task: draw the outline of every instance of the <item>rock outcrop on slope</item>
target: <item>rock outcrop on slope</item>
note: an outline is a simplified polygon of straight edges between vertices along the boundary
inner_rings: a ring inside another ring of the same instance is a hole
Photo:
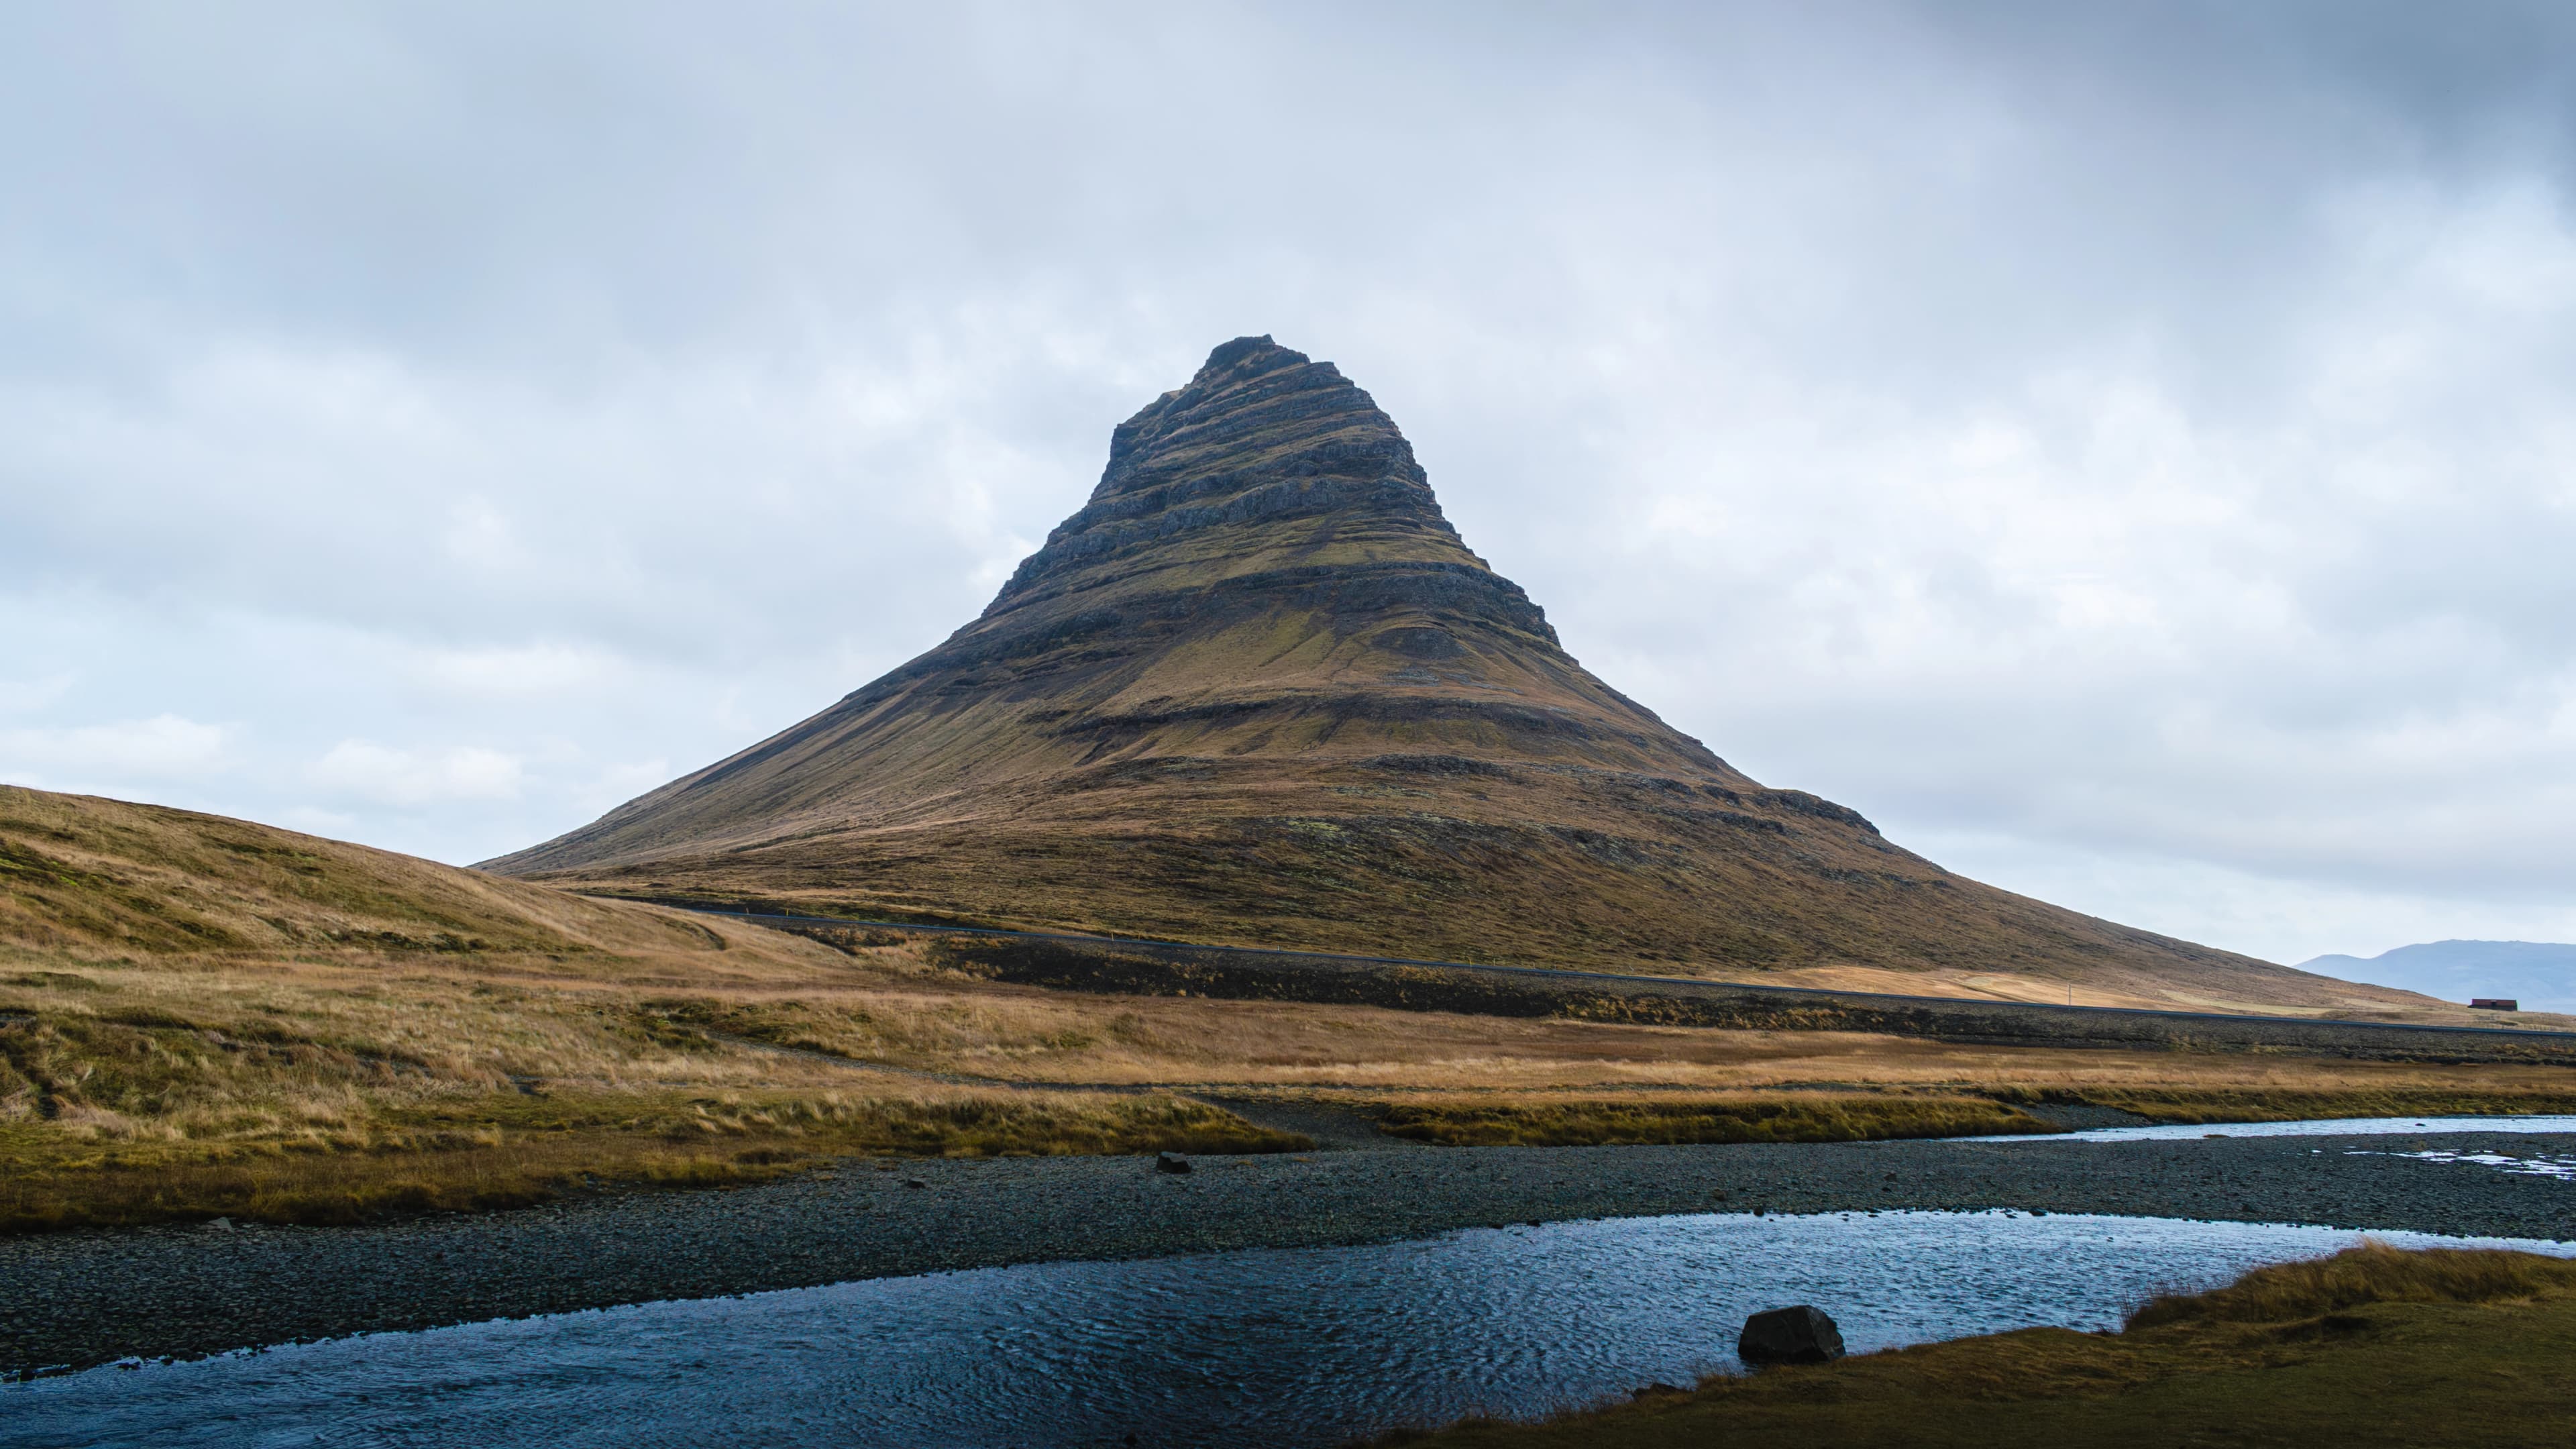
[[[2218,1004],[2360,1003],[2356,988],[2067,912],[1960,878],[1887,842],[1858,812],[1799,791],[1766,788],[1582,669],[1526,594],[1465,547],[1394,422],[1334,368],[1257,336],[1221,345],[1195,377],[1116,428],[1100,484],[973,620],[941,645],[772,738],[640,797],[587,826],[484,867],[601,893],[790,901],[805,909],[1479,961],[1549,963],[1719,976],[1764,972],[1923,973],[2031,996],[2079,987],[2109,998]]]

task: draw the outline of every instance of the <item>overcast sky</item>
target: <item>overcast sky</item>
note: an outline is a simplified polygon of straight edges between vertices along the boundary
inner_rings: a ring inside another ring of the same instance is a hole
[[[1275,6],[9,5],[0,29],[0,779],[209,809],[464,863],[531,843],[813,712],[962,624],[1096,481],[1112,426],[1243,332],[1334,360],[1399,420],[1468,543],[1533,593],[1583,662],[1759,779],[1840,799],[1951,868],[2078,908],[2284,961],[2447,936],[2576,938],[2576,11],[2549,4]]]

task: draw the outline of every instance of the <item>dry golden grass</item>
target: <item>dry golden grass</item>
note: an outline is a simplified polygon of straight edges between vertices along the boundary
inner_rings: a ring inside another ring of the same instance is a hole
[[[773,940],[678,913],[606,903],[384,851],[194,812],[0,785],[0,944],[36,959],[138,959],[198,955],[359,957],[378,952],[432,958],[519,954],[591,965],[592,972],[740,948],[765,959],[788,953]]]
[[[0,1221],[23,1225],[230,1213],[330,1217],[403,1206],[497,1206],[585,1181],[730,1181],[841,1153],[1268,1149],[1290,1142],[1177,1093],[1212,1088],[1398,1105],[1444,1140],[1726,1140],[1734,1131],[1857,1136],[2013,1121],[2005,1102],[2095,1101],[2175,1120],[2400,1112],[2576,1109],[2560,1072],[2545,1068],[2418,1066],[2293,1057],[1982,1047],[1846,1033],[1746,1032],[1182,997],[1071,995],[997,983],[950,968],[916,939],[889,932],[843,948],[717,918],[597,901],[231,820],[0,787]]]
[[[2031,1115],[1988,1100],[1903,1096],[1816,1096],[1688,1100],[1611,1100],[1454,1104],[1399,1104],[1388,1110],[1383,1130],[1398,1136],[1445,1145],[1543,1146],[1851,1141],[2047,1132],[2056,1129]]]
[[[316,962],[193,958],[0,973],[0,1228],[227,1214],[332,1222],[359,1210],[510,1205],[592,1179],[700,1183],[771,1175],[781,1162],[855,1153],[961,1154],[1293,1150],[1310,1144],[1171,1094],[1029,1091],[960,1084],[693,1031],[642,1005],[672,983],[635,960],[616,963],[634,981],[569,979],[554,961],[462,956],[426,964],[394,957]],[[817,949],[807,972],[851,975],[843,957]],[[955,1029],[935,1011],[924,1037]]]
[[[2484,1303],[2535,1300],[2576,1294],[2576,1261],[2521,1252],[2451,1249],[2402,1250],[2368,1239],[2363,1244],[2326,1258],[2258,1268],[2223,1288],[2199,1294],[2158,1297],[2131,1315],[2126,1326],[2133,1330],[2192,1323],[2285,1323],[2374,1303]]]
[[[1242,1087],[1379,1100],[1414,1095],[1859,1089],[2030,1102],[2096,1100],[2172,1121],[2349,1114],[2342,1106],[2385,1108],[2385,1114],[2430,1111],[2555,1111],[2576,1109],[2576,1086],[2562,1068],[2395,1063],[2275,1054],[2219,1054],[1975,1045],[1862,1033],[1723,1030],[1205,998],[1076,995],[993,983],[934,967],[930,954],[908,944],[857,951],[849,969],[875,975],[794,993],[749,988],[720,995],[649,997],[639,1009],[677,1028],[913,1069],[1033,1083]]]
[[[190,813],[0,788],[0,1228],[14,1229],[219,1214],[326,1222],[383,1210],[506,1206],[601,1181],[689,1184],[747,1180],[836,1154],[1283,1150],[1306,1143],[1169,1094],[1038,1093],[971,1088],[674,1030],[639,1004],[654,993],[850,987],[900,975],[797,937],[645,907],[597,902],[397,856]]]
[[[1850,1445],[1960,1449],[2059,1449],[2063,1446],[2487,1446],[2564,1445],[2576,1416],[2576,1379],[2564,1371],[2576,1343],[2576,1263],[2531,1254],[2443,1250],[2415,1253],[2368,1245],[2320,1261],[2263,1268],[2214,1293],[2156,1300],[2116,1335],[2033,1329],[1704,1381],[1694,1390],[1642,1392],[1634,1402],[1531,1424],[1476,1420],[1440,1432],[1393,1434],[1380,1442],[1460,1449],[1662,1449],[1751,1442],[1788,1449]]]
[[[313,961],[184,958],[0,974],[0,1119],[36,1120],[77,1141],[254,1141],[364,1147],[381,1112],[540,1090],[596,1093],[828,1088],[916,1094],[939,1085],[922,1077],[1040,1085],[1250,1088],[1370,1099],[1617,1091],[1727,1093],[1790,1089],[2101,1102],[2172,1120],[2570,1108],[2564,1075],[2546,1068],[2427,1066],[2301,1058],[1994,1048],[1852,1034],[1716,1031],[1200,999],[1067,996],[941,973],[909,942],[843,953],[775,937],[792,958],[726,952],[732,973],[681,991],[678,973],[622,960],[593,980],[550,960],[495,957]]]
[[[2184,1010],[2487,1028],[2510,1026],[2550,1030],[2576,1029],[2576,1016],[2530,1011],[2509,1014],[2469,1009],[2464,1003],[2440,1001],[2382,988],[2323,984],[2307,998],[2281,992],[2276,981],[2258,978],[2242,983],[2248,989],[2230,990],[2222,978],[2150,987],[1988,969],[1927,966],[1912,971],[1839,964],[1762,972],[1757,979],[1768,985],[1973,1000],[2159,1010]]]
[[[343,1224],[390,1212],[510,1208],[609,1184],[697,1187],[756,1181],[834,1158],[871,1154],[949,1157],[1179,1152],[1220,1153],[1304,1150],[1309,1140],[1250,1126],[1223,1110],[1168,1094],[1129,1095],[938,1092],[898,1096],[776,1091],[696,1096],[678,1093],[458,1100],[433,1108],[381,1111],[316,1139],[89,1139],[17,1126],[0,1130],[0,1232],[225,1216],[280,1222]]]
[[[2418,1116],[2576,1114],[2576,1087],[2564,1069],[2430,1069],[2402,1067],[2381,1075],[2325,1070],[2308,1073],[2273,1069],[2258,1083],[2225,1086],[2223,1077],[2209,1085],[2097,1085],[2041,1090],[2001,1087],[1995,1095],[2004,1100],[2026,1102],[2065,1101],[2111,1107],[2170,1124],[2194,1124]]]
[[[366,952],[321,959],[192,956],[0,967],[0,1158],[14,1185],[0,1216],[24,1224],[210,1212],[339,1214],[333,1203],[493,1205],[580,1179],[734,1178],[772,1170],[734,1160],[754,1147],[815,1157],[843,1151],[1058,1151],[1175,1146],[1176,1123],[1110,1122],[1149,1098],[1063,1098],[1066,1089],[1249,1090],[1395,1105],[1437,1141],[1722,1141],[2014,1130],[2007,1102],[2092,1101],[2189,1121],[2447,1111],[2576,1111],[2561,1074],[2543,1068],[2418,1066],[2299,1058],[1992,1048],[1850,1034],[1715,1031],[1188,998],[1065,996],[943,972],[911,941],[837,952],[792,937],[671,959]],[[674,1102],[816,1102],[834,1094],[857,1115],[836,1127],[788,1109],[797,1129],[681,1146],[663,1134]],[[888,1130],[889,1112],[1003,1098],[1052,1104],[1003,1137],[978,1138],[955,1121],[931,1135]],[[528,1114],[540,1100],[596,1107],[542,1124]],[[1235,1146],[1276,1144],[1230,1117]]]

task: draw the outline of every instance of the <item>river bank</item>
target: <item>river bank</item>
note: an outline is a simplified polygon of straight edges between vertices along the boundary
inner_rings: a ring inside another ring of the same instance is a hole
[[[2407,1251],[2369,1244],[2323,1259],[2264,1266],[2215,1291],[2161,1298],[2132,1315],[2118,1334],[2044,1325],[1854,1356],[1839,1362],[1706,1377],[1694,1390],[1660,1386],[1624,1403],[1523,1423],[1480,1417],[1436,1433],[1397,1431],[1373,1442],[1383,1449],[1669,1449],[1713,1443],[1758,1443],[1782,1449],[1865,1444],[1885,1449],[2046,1449],[2073,1444],[2376,1445],[2473,1449],[2565,1445],[2576,1389],[2562,1368],[2576,1345],[2576,1263],[2515,1252]]]
[[[2028,1141],[1576,1148],[1433,1148],[1336,1130],[1330,1121],[1280,1122],[1318,1138],[1320,1151],[1286,1157],[1200,1159],[1190,1174],[1157,1173],[1151,1158],[853,1161],[807,1177],[717,1192],[620,1192],[494,1216],[442,1215],[354,1228],[197,1227],[55,1234],[0,1241],[0,1371],[15,1372],[669,1299],[721,1296],[858,1279],[1051,1260],[1154,1257],[1252,1247],[1322,1246],[1421,1237],[1468,1226],[1692,1213],[2014,1209],[2412,1230],[2462,1236],[2576,1239],[2576,1188],[2549,1178],[2391,1155],[2424,1147],[2517,1154],[2576,1152],[2576,1137],[2486,1134],[2123,1142]]]

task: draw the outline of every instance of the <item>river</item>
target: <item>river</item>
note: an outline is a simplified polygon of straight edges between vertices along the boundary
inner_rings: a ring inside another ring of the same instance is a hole
[[[2357,1234],[2306,1226],[2004,1212],[1783,1215],[1715,1214],[1562,1222],[1359,1247],[1263,1249],[1123,1262],[1064,1262],[900,1278],[359,1337],[181,1362],[116,1366],[0,1387],[0,1446],[600,1446],[611,1449],[738,1444],[863,1446],[1328,1445],[1400,1425],[1444,1422],[1475,1411],[1525,1417],[1736,1368],[1731,1342],[1748,1312],[1810,1302],[1833,1314],[1853,1352],[2032,1325],[2108,1329],[2153,1293],[2214,1287],[2255,1265],[2336,1251]],[[2468,1241],[2390,1232],[2401,1246]],[[2509,1244],[2576,1254],[2576,1244]]]

